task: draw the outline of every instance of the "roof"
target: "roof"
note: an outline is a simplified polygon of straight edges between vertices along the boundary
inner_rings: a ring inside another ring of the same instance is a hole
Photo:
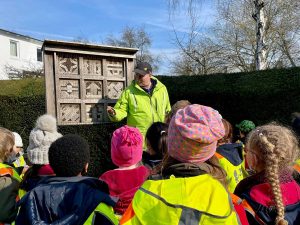
[[[134,54],[140,49],[134,48],[123,47],[104,45],[94,44],[90,43],[74,42],[65,41],[57,40],[49,40],[45,39],[43,44],[43,48],[45,48],[45,46],[58,46],[62,47],[62,46],[70,48],[81,48],[97,50],[112,50],[125,52],[133,54]]]
[[[45,40],[43,44],[42,49],[45,53],[48,52],[58,52],[83,54],[103,56],[111,57],[132,58],[136,58],[135,54],[140,49],[134,48],[120,47],[114,46],[102,45],[87,43],[76,42],[72,42],[56,40]]]
[[[17,38],[21,38],[26,40],[29,41],[33,41],[42,43],[43,41],[26,35],[24,35],[10,31],[2,29],[0,29],[0,33],[5,34],[8,36],[12,36]]]

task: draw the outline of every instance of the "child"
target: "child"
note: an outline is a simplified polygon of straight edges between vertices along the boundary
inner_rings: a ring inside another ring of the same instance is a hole
[[[119,167],[117,169],[108,171],[101,175],[99,179],[105,181],[108,185],[110,194],[113,196],[119,197],[119,200],[114,208],[116,213],[122,215],[130,203],[134,195],[137,190],[147,178],[149,175],[149,168],[139,164],[142,158],[143,146],[143,139],[142,135],[138,129],[126,125],[114,131],[111,141],[111,157],[114,164]]]
[[[189,105],[191,105],[191,103],[187,100],[180,100],[178,101],[174,104],[172,105],[171,110],[167,115],[165,121],[165,123],[169,124],[172,118],[176,113],[179,109],[183,109],[185,107]]]
[[[29,145],[27,149],[28,160],[32,165],[26,172],[23,180],[20,186],[21,189],[27,191],[31,190],[36,184],[39,180],[41,176],[54,175],[54,173],[50,165],[49,166],[48,151],[51,143],[62,136],[61,134],[57,132],[56,118],[50,115],[45,114],[41,116],[37,119],[35,128],[31,132],[29,138]]]
[[[240,141],[244,144],[245,144],[246,138],[249,133],[254,129],[255,129],[255,125],[252,121],[248,120],[244,120],[242,121],[238,124],[236,124],[237,129],[238,127],[239,133],[239,141]]]
[[[117,224],[117,220],[114,215],[111,206],[115,206],[115,202],[108,194],[108,189],[107,184],[95,178],[85,177],[80,176],[83,172],[87,172],[89,159],[89,147],[87,141],[79,136],[68,134],[52,143],[49,150],[49,162],[54,171],[57,176],[48,176],[41,179],[39,185],[26,194],[20,201],[20,210],[16,220],[16,225],[39,224],[66,224],[70,225],[81,224]]]
[[[218,142],[218,146],[215,154],[219,160],[219,162],[222,168],[226,171],[227,175],[226,177],[228,186],[229,193],[230,191],[232,194],[236,186],[245,176],[245,172],[243,154],[243,147],[241,143],[232,143],[233,131],[232,126],[227,120],[223,119],[222,120],[225,130],[225,136],[221,139]]]
[[[182,109],[178,110],[171,120],[168,131],[168,155],[170,156],[163,161],[162,180],[147,180],[136,193],[131,204],[121,219],[120,224],[154,224],[158,225],[163,224],[189,224],[210,225],[214,224],[235,225],[240,224],[238,217],[233,207],[229,194],[226,190],[225,185],[226,172],[218,165],[218,159],[214,156],[217,145],[217,141],[224,136],[224,127],[221,120],[221,115],[215,110],[209,107],[198,105],[190,105]]]
[[[13,153],[15,144],[14,141],[14,136],[12,132],[4,128],[0,127],[0,197],[0,225],[5,223],[9,224],[13,222],[17,213],[16,201],[18,200],[18,189],[20,178],[17,172],[10,166],[4,163],[8,161],[8,159]]]
[[[274,123],[258,127],[250,133],[246,145],[246,158],[250,168],[257,173],[241,181],[236,188],[235,194],[247,201],[250,207],[246,207],[253,213],[247,215],[250,224],[260,224],[293,225],[300,224],[300,187],[292,177],[294,161],[298,155],[298,141],[292,131],[285,127]]]
[[[156,122],[151,125],[147,131],[146,135],[147,147],[147,151],[143,151],[143,163],[151,169],[151,174],[156,174],[160,171],[161,163],[162,160],[167,151],[167,139],[168,125],[164,123],[160,122]]]
[[[13,132],[15,140],[15,147],[16,151],[14,152],[14,156],[15,157],[11,158],[11,163],[12,165],[20,175],[24,174],[28,168],[28,167],[24,158],[23,145],[22,139],[20,135],[18,133],[14,132]]]

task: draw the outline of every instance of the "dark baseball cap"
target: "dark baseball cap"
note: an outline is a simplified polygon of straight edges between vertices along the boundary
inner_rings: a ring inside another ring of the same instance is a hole
[[[138,64],[137,62],[136,68],[135,66],[134,72],[141,75],[145,75],[151,73],[152,73],[152,68],[150,64],[146,62],[139,62]]]

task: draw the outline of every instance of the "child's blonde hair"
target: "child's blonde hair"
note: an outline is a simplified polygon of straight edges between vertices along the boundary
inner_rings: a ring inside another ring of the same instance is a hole
[[[280,187],[279,174],[283,169],[288,169],[292,171],[292,166],[298,155],[298,143],[297,139],[292,131],[286,127],[275,123],[271,123],[266,125],[258,127],[249,134],[247,143],[246,144],[246,148],[257,153],[257,156],[261,162],[264,169],[266,173],[266,177],[271,186],[274,197],[277,210],[276,225],[284,225],[289,223],[284,219],[285,208],[283,203],[282,196]]]
[[[0,162],[2,162],[6,161],[9,155],[12,151],[14,146],[14,136],[12,132],[7,129],[0,127]]]

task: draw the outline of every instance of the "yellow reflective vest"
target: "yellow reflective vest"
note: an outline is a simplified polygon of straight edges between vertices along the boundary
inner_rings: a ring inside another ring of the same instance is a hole
[[[138,127],[144,138],[148,128],[155,122],[164,122],[166,115],[171,109],[168,93],[166,87],[158,80],[153,76],[150,78],[156,81],[156,85],[151,95],[147,93],[134,81],[123,91],[120,97],[114,107],[116,114],[115,116],[109,116],[110,120],[114,122],[120,121],[127,117],[127,126]]]
[[[84,224],[84,225],[101,224],[106,224],[117,225],[119,222],[117,218],[114,213],[114,211],[112,207],[107,205],[103,203],[100,203],[89,217]],[[100,219],[97,219],[98,215],[99,214]]]
[[[135,195],[131,204],[121,219],[119,224],[129,225],[154,224],[156,225],[171,224],[193,225],[197,224],[202,225],[212,225],[216,224],[229,225],[236,225],[241,223],[235,211],[229,194],[219,181],[218,181],[207,174],[185,178],[176,178],[172,175],[170,179],[162,180],[149,180],[145,182]]]
[[[23,155],[21,155],[17,160],[13,162],[14,167],[22,167],[26,166],[26,162]]]
[[[225,157],[218,153],[215,153],[219,161],[220,166],[225,170],[227,174],[226,178],[228,190],[229,192],[233,193],[238,183],[245,178],[244,171],[243,166],[244,168],[244,161],[240,162],[242,163],[238,165],[233,165],[233,164],[229,162],[229,160],[225,158]]]
[[[1,180],[0,185],[0,224],[9,223],[13,221],[17,213],[16,203],[19,199],[18,193],[18,189],[19,183],[21,180],[18,173],[10,166],[2,163],[0,163],[0,176]]]
[[[19,182],[21,181],[21,179],[19,175],[15,170],[16,169],[12,169],[14,168],[10,166],[2,163],[0,163],[0,174],[1,176],[5,176],[5,175],[9,176],[13,178]]]
[[[300,166],[300,159],[297,159],[295,163]]]

